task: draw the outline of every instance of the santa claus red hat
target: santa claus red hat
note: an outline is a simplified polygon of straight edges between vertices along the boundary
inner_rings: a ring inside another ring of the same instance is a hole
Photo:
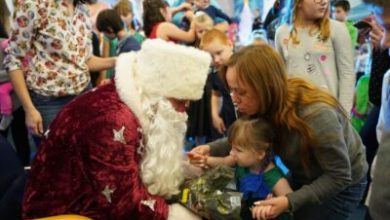
[[[153,94],[170,98],[196,100],[201,98],[203,93],[204,88],[209,68],[211,62],[211,58],[209,54],[195,48],[176,44],[159,39],[145,40],[142,45],[141,50],[137,52],[135,57],[136,61],[134,70],[136,75],[135,79],[137,80],[136,84],[145,92],[149,94]],[[129,71],[129,69],[117,69],[117,71]],[[129,62],[119,58],[118,62]]]

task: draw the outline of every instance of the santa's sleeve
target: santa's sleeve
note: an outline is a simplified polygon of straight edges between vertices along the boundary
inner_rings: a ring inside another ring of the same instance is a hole
[[[106,219],[155,219],[153,220],[167,219],[168,215],[168,206],[163,197],[150,195],[147,190],[140,177],[140,157],[138,150],[142,135],[139,131],[139,126],[137,120],[130,114],[121,114],[121,112],[117,112],[116,116],[108,119],[104,118],[93,122],[88,128],[88,133],[93,137],[85,138],[77,138],[80,140],[85,140],[84,147],[79,154],[83,156],[84,166],[84,174],[87,180],[95,190],[96,202],[97,212],[105,216],[96,216],[97,218]]]

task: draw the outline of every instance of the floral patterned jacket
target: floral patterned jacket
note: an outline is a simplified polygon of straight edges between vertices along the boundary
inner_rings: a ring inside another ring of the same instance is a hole
[[[68,11],[65,1],[59,0],[19,0],[14,15],[9,53],[4,61],[7,72],[15,70],[22,69],[22,62],[25,57],[29,57],[29,65],[26,71],[24,71],[28,89],[45,96],[62,96],[79,94],[86,88],[90,81],[89,71],[86,62],[92,55],[92,28],[87,7],[81,3],[76,6],[73,14]]]

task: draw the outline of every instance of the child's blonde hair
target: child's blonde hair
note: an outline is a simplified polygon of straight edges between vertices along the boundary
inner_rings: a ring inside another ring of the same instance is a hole
[[[113,9],[121,16],[126,16],[130,13],[133,14],[133,8],[132,3],[128,0],[119,0],[116,5],[115,5]]]
[[[227,45],[231,44],[230,40],[229,39],[225,33],[215,28],[205,33],[200,42],[200,46],[198,46],[202,49],[207,45],[217,40],[221,43],[225,45]]]
[[[214,25],[213,19],[210,16],[203,12],[197,12],[194,17],[193,21],[195,26],[196,27],[203,26],[201,27],[208,26],[212,28]]]
[[[266,152],[265,160],[272,159],[273,155],[273,146],[275,135],[271,126],[268,122],[260,118],[254,119],[239,119],[234,122],[231,126],[228,131],[228,140],[231,145],[236,145],[241,147],[244,149],[252,150],[255,152],[262,150]]]
[[[330,20],[328,14],[330,6],[329,2],[328,4],[325,15],[321,18],[316,20],[315,23],[315,27],[310,29],[309,32],[310,35],[316,34],[318,30],[320,33],[320,40],[324,42],[328,40],[329,39],[331,34],[330,27]],[[293,4],[292,26],[291,29],[290,33],[290,37],[292,40],[293,44],[299,44],[300,42],[297,29],[296,24],[300,18],[298,16],[299,5],[302,4],[303,0],[295,0]]]

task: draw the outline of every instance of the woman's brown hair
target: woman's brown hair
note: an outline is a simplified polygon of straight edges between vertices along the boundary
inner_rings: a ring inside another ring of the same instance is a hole
[[[221,76],[226,80],[226,69],[234,67],[237,74],[237,81],[238,85],[246,85],[252,87],[255,91],[259,100],[260,106],[258,116],[268,120],[279,136],[275,141],[274,150],[276,154],[280,153],[281,148],[287,146],[287,136],[292,132],[296,132],[300,135],[301,159],[305,168],[307,168],[310,148],[316,146],[317,139],[312,129],[299,114],[299,110],[303,107],[315,103],[325,103],[344,113],[342,107],[334,97],[303,79],[297,78],[287,78],[285,65],[281,57],[273,48],[265,44],[263,45],[253,45],[245,47],[233,55],[221,70]],[[305,116],[310,118],[315,113]]]
[[[143,17],[144,31],[146,36],[149,36],[155,24],[162,22],[165,22],[165,19],[159,10],[164,8],[169,7],[169,5],[166,1],[162,0],[144,0],[143,3],[143,9],[144,9],[143,13]]]
[[[309,34],[312,35],[318,32],[319,30],[321,40],[324,42],[328,40],[331,34],[330,31],[330,20],[328,14],[330,6],[330,3],[328,3],[328,6],[326,11],[324,17],[315,21],[315,27],[309,30]],[[292,25],[292,26],[290,34],[290,38],[292,39],[293,44],[299,44],[300,42],[299,37],[297,32],[296,23],[300,21],[298,20],[301,19],[298,15],[299,5],[303,3],[303,0],[290,0],[294,2],[293,4]]]

